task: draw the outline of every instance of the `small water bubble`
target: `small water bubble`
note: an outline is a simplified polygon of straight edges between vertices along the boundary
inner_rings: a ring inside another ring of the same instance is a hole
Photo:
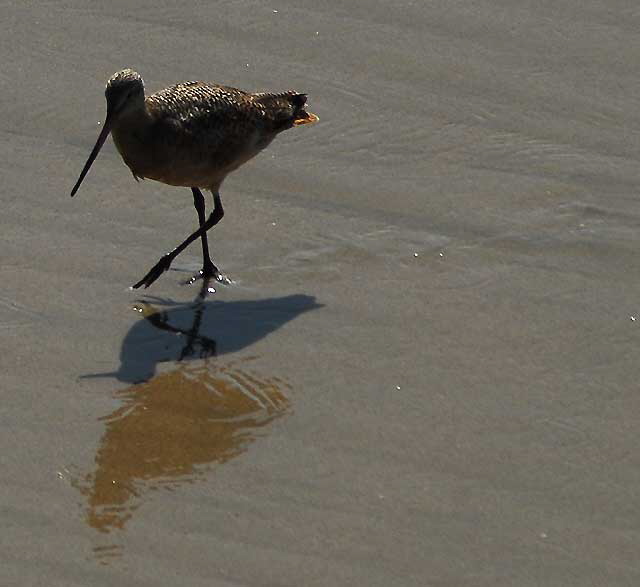
[[[413,255],[416,259],[419,255],[417,252],[414,252]]]
[[[636,321],[637,317],[633,315],[631,317],[630,315],[630,320],[634,322]]]
[[[443,252],[439,252],[439,257],[443,258],[444,257],[444,253]]]
[[[401,386],[396,386],[396,390],[401,390]]]

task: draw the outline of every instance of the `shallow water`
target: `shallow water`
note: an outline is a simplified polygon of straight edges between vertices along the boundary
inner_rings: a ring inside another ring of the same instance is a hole
[[[211,366],[206,362],[196,367],[182,364],[143,383],[118,391],[115,397],[123,404],[109,415],[100,418],[106,427],[95,456],[95,469],[79,478],[69,478],[86,499],[86,523],[99,532],[112,534],[116,531],[123,531],[141,504],[150,500],[149,494],[158,489],[178,491],[183,484],[206,480],[213,464],[222,464],[242,454],[270,422],[287,412],[289,403],[281,389],[288,386],[276,378],[264,379],[233,364]],[[99,557],[106,553],[110,558],[127,554],[117,536],[111,536],[112,545],[93,547]]]
[[[0,582],[4,585],[435,585],[633,585],[638,583],[635,432],[638,410],[638,230],[640,226],[637,37],[640,11],[629,2],[368,2],[356,6],[311,2],[274,6],[255,1],[174,8],[157,2],[96,4],[28,2],[1,8],[4,94],[0,143],[3,245],[0,298],[3,508]],[[198,288],[179,285],[200,265],[197,246],[188,249],[150,289],[135,293],[127,288],[196,226],[190,191],[133,180],[109,143],[72,201],[68,195],[104,119],[103,87],[108,75],[127,65],[140,71],[150,92],[184,79],[206,79],[249,89],[306,91],[319,124],[290,130],[225,182],[221,193],[227,215],[210,236],[213,259],[235,282],[198,302]]]

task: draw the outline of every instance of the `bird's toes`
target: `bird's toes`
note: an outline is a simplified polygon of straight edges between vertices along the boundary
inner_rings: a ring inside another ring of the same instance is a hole
[[[169,255],[164,255],[159,261],[142,279],[132,286],[134,290],[143,286],[147,288],[154,282],[157,280],[160,275],[169,269],[172,259]]]
[[[219,272],[215,272],[217,273],[213,276],[219,283],[226,285],[230,285],[234,282],[226,275]]]
[[[225,275],[221,273],[215,265],[212,263],[209,265],[205,265],[200,271],[184,282],[184,285],[191,285],[197,281],[202,280],[208,281],[210,280],[214,280],[221,284],[228,285],[232,283],[232,280]]]
[[[157,276],[154,277],[151,273],[147,273],[143,278],[132,286],[133,289],[137,289],[143,286],[146,288],[154,282],[157,277]]]

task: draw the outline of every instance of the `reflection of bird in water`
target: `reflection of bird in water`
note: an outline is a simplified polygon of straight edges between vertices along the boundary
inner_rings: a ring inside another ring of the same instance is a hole
[[[87,500],[87,523],[103,533],[122,528],[143,500],[145,492],[160,487],[172,487],[201,478],[211,463],[223,463],[243,452],[255,438],[258,430],[286,412],[289,403],[282,390],[288,385],[276,378],[265,378],[250,372],[236,362],[217,367],[210,361],[198,365],[181,363],[178,369],[158,375],[147,382],[132,386],[116,394],[125,403],[110,415],[102,418],[106,426],[95,460],[96,470],[75,483]]]
[[[319,118],[305,110],[306,95],[291,91],[280,93],[249,93],[235,88],[195,81],[177,84],[146,97],[142,77],[130,68],[113,74],[106,85],[107,114],[101,133],[71,193],[75,194],[110,132],[118,150],[135,178],[150,178],[169,185],[191,187],[200,227],[172,251],[164,255],[159,261],[133,288],[148,287],[170,266],[174,258],[196,239],[201,238],[203,255],[203,269],[192,280],[202,277],[226,281],[210,259],[206,232],[221,220],[224,213],[218,190],[226,176],[259,153],[281,132],[295,126],[316,122]],[[211,190],[215,207],[209,217],[205,220],[204,198],[199,188]]]
[[[204,282],[201,290],[193,306],[193,320],[189,328],[182,328],[172,325],[169,319],[168,312],[159,310],[145,302],[137,303],[133,309],[141,313],[148,322],[158,329],[185,336],[185,343],[177,360],[181,361],[187,358],[206,358],[216,355],[217,345],[216,341],[199,333],[205,308],[203,301],[209,286]],[[200,349],[196,354],[196,346]]]

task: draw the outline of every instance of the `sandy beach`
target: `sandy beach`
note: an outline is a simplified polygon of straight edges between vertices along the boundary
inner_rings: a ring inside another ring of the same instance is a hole
[[[0,6],[3,60],[0,140],[1,194],[0,320],[1,470],[0,586],[492,586],[630,586],[640,584],[637,438],[640,335],[640,141],[640,9],[632,2],[599,0],[531,3],[524,0],[409,2],[222,2],[25,2]],[[235,282],[201,299],[198,286],[181,285],[201,264],[200,246],[192,245],[148,290],[129,289],[158,259],[197,227],[190,190],[134,179],[109,139],[74,199],[68,197],[105,118],[104,83],[124,66],[140,71],[149,93],[185,79],[211,81],[254,91],[303,90],[320,123],[286,131],[264,152],[228,178],[220,191],[227,215],[210,233],[211,256]]]

